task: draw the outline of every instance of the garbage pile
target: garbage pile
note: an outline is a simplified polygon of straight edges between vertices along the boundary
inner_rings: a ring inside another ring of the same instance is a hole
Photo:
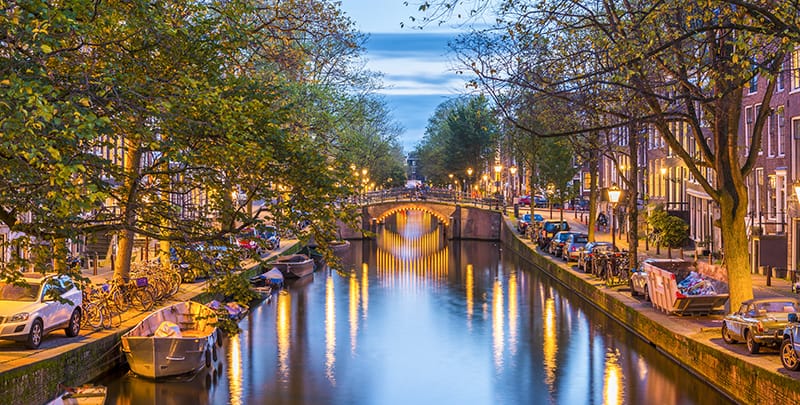
[[[680,293],[686,296],[716,295],[717,292],[711,279],[692,270],[686,277],[677,284],[678,289]]]

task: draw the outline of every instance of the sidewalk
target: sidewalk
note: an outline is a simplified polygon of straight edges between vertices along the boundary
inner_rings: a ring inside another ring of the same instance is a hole
[[[800,294],[792,292],[792,284],[789,279],[774,277],[769,278],[769,284],[766,276],[755,272],[752,276],[754,294],[756,298],[779,297],[792,297],[800,299]],[[567,221],[573,231],[588,233],[588,211],[577,213],[565,210],[563,214],[563,220]],[[668,250],[662,247],[659,254],[654,246],[649,246],[649,250],[645,248],[644,240],[639,240],[638,256],[640,261],[646,258],[669,258]],[[542,215],[546,219],[561,219],[559,211],[554,209],[551,217],[549,209],[536,208],[534,213]],[[612,242],[612,236],[610,230],[595,231],[595,241]],[[614,243],[621,250],[630,250],[627,239],[627,235],[623,234],[620,238],[618,233]],[[683,258],[687,260],[693,260],[695,251],[691,250],[683,251]],[[672,258],[681,258],[681,250],[672,249]],[[527,207],[520,210],[520,215],[530,212]],[[514,222],[513,212],[509,212],[510,217]],[[707,256],[700,260],[708,260]]]

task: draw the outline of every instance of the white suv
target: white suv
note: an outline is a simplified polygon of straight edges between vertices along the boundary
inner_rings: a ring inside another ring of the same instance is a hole
[[[79,288],[69,276],[52,274],[48,275],[37,273],[23,273],[19,282],[11,283],[0,281],[0,339],[24,342],[28,348],[35,349],[39,347],[45,334],[57,329],[64,328],[67,337],[73,337],[79,334],[81,326],[81,316],[82,294]]]

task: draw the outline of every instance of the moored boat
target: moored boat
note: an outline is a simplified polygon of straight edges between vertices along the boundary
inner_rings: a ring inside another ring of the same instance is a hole
[[[205,366],[209,367],[216,356],[215,342],[218,338],[216,312],[205,305],[189,301],[174,304],[160,309],[150,314],[132,329],[122,336],[122,349],[132,371],[138,375],[155,379],[193,373]]]
[[[49,405],[101,405],[105,404],[107,395],[107,387],[99,385],[81,385],[83,386],[71,387],[59,386],[64,391],[55,399],[47,404]]]
[[[273,267],[272,269],[264,273],[249,278],[250,284],[254,287],[265,287],[280,288],[282,287],[284,278],[282,272],[278,269]]]
[[[276,262],[272,263],[275,268],[279,269],[285,278],[301,278],[309,275],[313,273],[315,268],[314,260],[303,254],[294,254],[292,255],[279,257]]]
[[[347,240],[334,240],[336,241],[331,241],[329,245],[331,250],[336,253],[336,252],[340,252],[345,250],[350,247],[350,242]]]

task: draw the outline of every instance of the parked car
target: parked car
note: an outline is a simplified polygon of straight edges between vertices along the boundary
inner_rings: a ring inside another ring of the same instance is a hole
[[[564,247],[568,239],[573,233],[569,231],[560,231],[555,234],[552,238],[548,246],[548,252],[552,255],[557,257],[561,255]]]
[[[272,250],[278,249],[280,246],[280,234],[275,226],[264,226],[259,233],[260,237],[265,240],[267,249]]]
[[[591,272],[592,261],[597,254],[609,252],[613,250],[613,245],[609,242],[596,241],[587,243],[579,253],[577,261],[577,267],[582,271],[587,273]]]
[[[548,199],[542,196],[534,196],[533,199],[533,203],[535,207],[540,208],[544,208],[548,206]]]
[[[800,300],[793,298],[757,298],[743,302],[737,311],[726,316],[723,320],[721,332],[725,343],[732,344],[742,340],[746,343],[748,351],[752,354],[757,354],[762,346],[767,346],[778,348],[784,340],[784,332],[789,324],[789,314],[800,310]]]
[[[562,248],[562,252],[561,257],[567,262],[573,261],[577,261],[580,252],[588,242],[588,235],[584,233],[571,233],[566,242]]]
[[[517,231],[521,234],[525,234],[526,231],[531,222],[531,214],[524,214],[518,219],[516,227]]]
[[[259,226],[255,228],[244,228],[235,238],[236,242],[246,256],[250,256],[254,253],[260,256],[264,255],[268,251],[276,249],[280,246],[280,236],[275,226]]]
[[[569,224],[565,221],[551,220],[544,220],[538,228],[537,243],[538,247],[543,250],[549,247],[550,241],[551,239],[557,232],[570,230]]]
[[[0,319],[2,319],[2,328],[0,328],[0,339],[24,342],[28,348],[35,349],[39,347],[45,335],[50,332],[57,329],[63,329],[68,337],[78,336],[81,326],[82,313],[81,309],[82,301],[82,293],[72,278],[68,276],[55,274],[45,275],[38,273],[23,273],[20,282],[14,283],[0,282]]]
[[[519,205],[522,206],[530,206],[531,204],[531,197],[528,195],[523,196],[519,197],[518,202]]]
[[[788,316],[789,323],[783,333],[783,338],[780,349],[780,353],[781,361],[784,367],[789,370],[796,371],[800,370],[800,340],[800,320],[797,313],[790,313]]]

